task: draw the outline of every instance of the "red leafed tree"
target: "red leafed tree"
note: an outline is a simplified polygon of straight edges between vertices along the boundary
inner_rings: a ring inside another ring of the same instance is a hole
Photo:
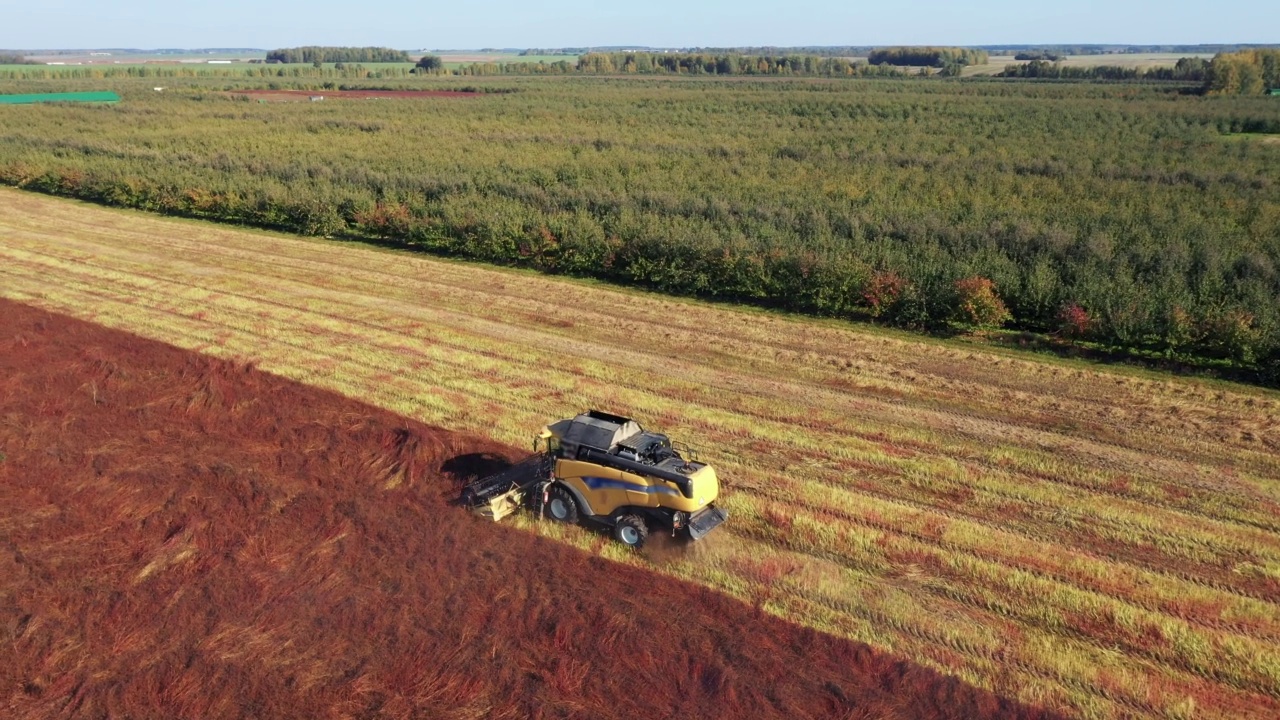
[[[1092,318],[1086,310],[1074,301],[1063,306],[1058,315],[1059,325],[1059,333],[1067,338],[1076,339],[1081,339],[1087,336],[1091,330],[1094,323]]]
[[[994,283],[989,279],[978,275],[956,281],[955,286],[957,297],[956,314],[960,321],[980,327],[998,327],[1011,319],[1010,312],[995,290]]]
[[[899,300],[908,282],[894,271],[884,271],[874,273],[863,292],[863,297],[873,317],[880,317]]]

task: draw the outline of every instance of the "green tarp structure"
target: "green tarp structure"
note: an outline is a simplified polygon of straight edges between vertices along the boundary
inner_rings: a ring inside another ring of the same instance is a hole
[[[101,92],[84,92],[0,95],[0,104],[26,104],[48,102],[75,102],[108,103],[120,102],[120,96],[114,92],[103,91]]]
[[[1275,96],[1280,96],[1280,88],[1275,88],[1270,90],[1270,95]]]

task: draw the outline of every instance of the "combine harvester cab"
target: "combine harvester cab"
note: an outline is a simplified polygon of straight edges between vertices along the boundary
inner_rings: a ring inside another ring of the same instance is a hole
[[[557,521],[572,523],[584,518],[613,527],[614,538],[632,547],[642,547],[652,527],[698,540],[725,521],[728,513],[714,504],[720,490],[715,468],[697,461],[690,450],[673,443],[666,435],[645,431],[632,419],[592,410],[545,427],[535,442],[536,454],[504,472],[474,482],[463,491],[465,503],[499,520],[527,501],[539,508],[543,515]]]

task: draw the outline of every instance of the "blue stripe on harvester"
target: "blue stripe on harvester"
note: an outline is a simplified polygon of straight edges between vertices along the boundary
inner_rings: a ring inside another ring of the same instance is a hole
[[[679,495],[678,491],[669,487],[657,485],[643,485],[596,477],[581,477],[582,481],[592,490],[611,489],[617,489],[650,494],[662,494]]]

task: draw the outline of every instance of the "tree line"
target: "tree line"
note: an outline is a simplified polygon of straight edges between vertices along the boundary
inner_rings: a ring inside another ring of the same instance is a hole
[[[996,77],[1017,78],[1126,81],[1131,80],[1158,81],[1175,81],[1193,83],[1204,83],[1211,75],[1211,63],[1203,58],[1190,57],[1179,59],[1173,67],[1155,67],[1146,69],[1109,65],[1073,66],[1047,60],[1034,59],[1024,64],[1007,66]]]
[[[1147,54],[1170,54],[1209,55],[1226,52],[1235,52],[1248,49],[1273,49],[1280,48],[1278,44],[1186,44],[1140,45],[1072,44],[1016,45],[990,45],[976,46],[993,54],[1046,53],[1062,56]]]
[[[1124,55],[1128,54],[1179,53],[1190,55],[1206,55],[1252,49],[1278,49],[1280,45],[1272,44],[1114,45],[1090,44],[1016,45],[986,45],[970,46],[966,49],[983,51],[993,54],[1012,55],[1016,54],[1064,56],[1071,55]],[[719,55],[727,54],[784,56],[789,55],[812,55],[822,57],[864,57],[884,47],[869,46],[746,46],[724,47],[660,48],[634,46],[612,47],[594,47],[532,48],[521,50],[518,54],[528,56],[565,55],[580,55],[593,52],[676,52]]]
[[[840,77],[899,77],[904,74],[900,70],[887,66],[874,66],[842,58],[807,56],[784,56],[715,55],[631,52],[591,53],[580,56],[576,61],[489,63],[475,63],[459,68],[455,74],[471,76],[499,75],[582,75],[619,74],[652,75],[663,74],[729,76],[751,76],[770,75]]]
[[[792,55],[810,55],[818,57],[864,57],[876,50],[876,46],[742,46],[729,48],[695,48],[692,52],[721,55],[725,54],[781,56]]]
[[[368,63],[407,63],[412,61],[407,52],[383,47],[340,47],[307,46],[272,50],[266,54],[266,61],[270,63]]]
[[[1231,53],[1223,53],[1216,55],[1210,65],[1206,82],[1206,92],[1211,95],[1263,95],[1274,89],[1280,89],[1280,50],[1270,49],[1268,50],[1248,50]]]
[[[446,67],[438,56],[426,56],[415,65],[368,68],[361,64],[339,62],[332,66],[317,67],[301,64],[274,64],[248,68],[223,68],[215,66],[122,66],[46,67],[0,69],[0,80],[47,80],[135,78],[215,78],[238,79],[266,78],[313,79],[389,79],[408,78],[414,75],[493,76],[524,76],[622,74],[650,75],[671,74],[706,75],[849,77],[906,77],[904,70],[889,65],[871,66],[866,63],[837,58],[780,58],[758,57],[702,58],[691,56],[654,63],[640,54],[625,53],[607,57],[591,57],[584,61],[524,62],[477,62],[451,69]]]
[[[1114,66],[1109,65],[1073,66],[1047,60],[1035,59],[1023,64],[1014,64],[1005,67],[996,77],[1006,78],[1089,80],[1114,80],[1165,79],[1155,77],[1156,74],[1133,67]],[[1201,81],[1205,78],[1202,70],[1198,75],[1186,79],[1193,81]]]
[[[648,74],[655,73],[725,75],[803,75],[840,76],[893,75],[848,59],[807,55],[772,56],[766,55],[647,53],[590,53],[579,57],[576,66],[576,71],[593,74],[622,73]]]
[[[985,64],[988,60],[988,51],[971,48],[948,48],[907,46],[876,49],[868,55],[868,62],[874,65],[887,64],[899,66],[918,66],[942,68],[951,65],[967,66]]]

